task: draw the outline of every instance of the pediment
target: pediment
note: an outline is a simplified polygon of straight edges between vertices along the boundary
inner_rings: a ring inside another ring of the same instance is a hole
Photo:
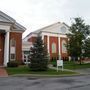
[[[5,22],[9,22],[11,21],[6,18],[0,15],[0,21]]]
[[[68,33],[68,29],[70,28],[63,23],[57,23],[51,26],[46,29],[42,30],[44,31],[53,33],[57,33],[64,34]]]
[[[45,32],[56,33],[60,34],[58,33],[62,34],[65,34],[69,32],[69,26],[64,23],[58,22],[57,23],[47,26],[34,32],[34,33]]]
[[[15,20],[9,16],[4,13],[0,11],[0,21],[3,22],[12,22],[10,23],[15,22]]]
[[[27,29],[20,24],[15,21],[17,20],[15,20],[11,17],[1,11],[0,12],[0,23],[4,22],[2,23],[4,23],[4,28],[6,24],[6,27],[10,22],[10,28],[15,31],[25,31]],[[2,25],[2,24],[1,23],[1,25]]]

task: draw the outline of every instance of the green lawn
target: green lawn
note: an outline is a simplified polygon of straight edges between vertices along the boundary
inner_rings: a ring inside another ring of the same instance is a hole
[[[64,61],[64,68],[67,69],[71,69],[72,70],[77,69],[90,68],[90,63],[84,64],[83,62],[81,65],[76,63],[77,62],[69,61],[71,62],[67,61]],[[56,66],[56,61],[54,61],[52,62],[50,63],[53,64]]]
[[[16,68],[9,68],[7,67],[6,69],[9,75],[20,74],[33,74],[46,75],[67,75],[72,74],[76,74],[78,73],[67,71],[58,71],[58,72],[55,70],[49,69],[46,71],[37,72],[31,71],[30,70],[28,67],[24,66],[20,66]]]
[[[72,64],[68,64],[64,65],[64,68],[69,69],[73,69],[71,70],[78,69],[90,68],[90,63],[84,64],[80,64],[82,65],[74,63]]]

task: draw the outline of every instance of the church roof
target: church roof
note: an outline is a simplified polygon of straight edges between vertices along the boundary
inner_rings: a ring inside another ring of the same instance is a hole
[[[58,33],[62,34],[62,29],[60,32],[59,29],[63,26],[65,26],[68,30],[69,28],[69,27],[66,23],[62,22],[64,23],[58,22],[53,24],[52,24],[37,30],[30,33],[25,37],[27,37],[31,35],[32,34],[39,34],[41,32],[47,32],[54,33]]]
[[[21,25],[22,24],[17,23],[15,19],[14,19],[8,15],[1,11],[0,12],[0,22],[5,23],[10,23],[14,25],[13,27],[17,29],[18,30],[26,31],[25,30],[27,29]]]

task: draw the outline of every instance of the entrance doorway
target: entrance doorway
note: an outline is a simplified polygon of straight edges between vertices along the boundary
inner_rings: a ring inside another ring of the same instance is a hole
[[[24,58],[23,56],[24,60],[23,58],[25,64],[29,64],[30,62],[29,58],[29,54],[24,54]]]

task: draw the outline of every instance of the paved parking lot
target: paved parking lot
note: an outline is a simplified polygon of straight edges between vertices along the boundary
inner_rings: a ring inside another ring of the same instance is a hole
[[[0,78],[0,90],[83,90],[87,89],[85,90],[90,90],[90,75],[86,75],[82,76],[75,76],[67,77],[51,78],[43,78],[27,77],[6,77]]]

